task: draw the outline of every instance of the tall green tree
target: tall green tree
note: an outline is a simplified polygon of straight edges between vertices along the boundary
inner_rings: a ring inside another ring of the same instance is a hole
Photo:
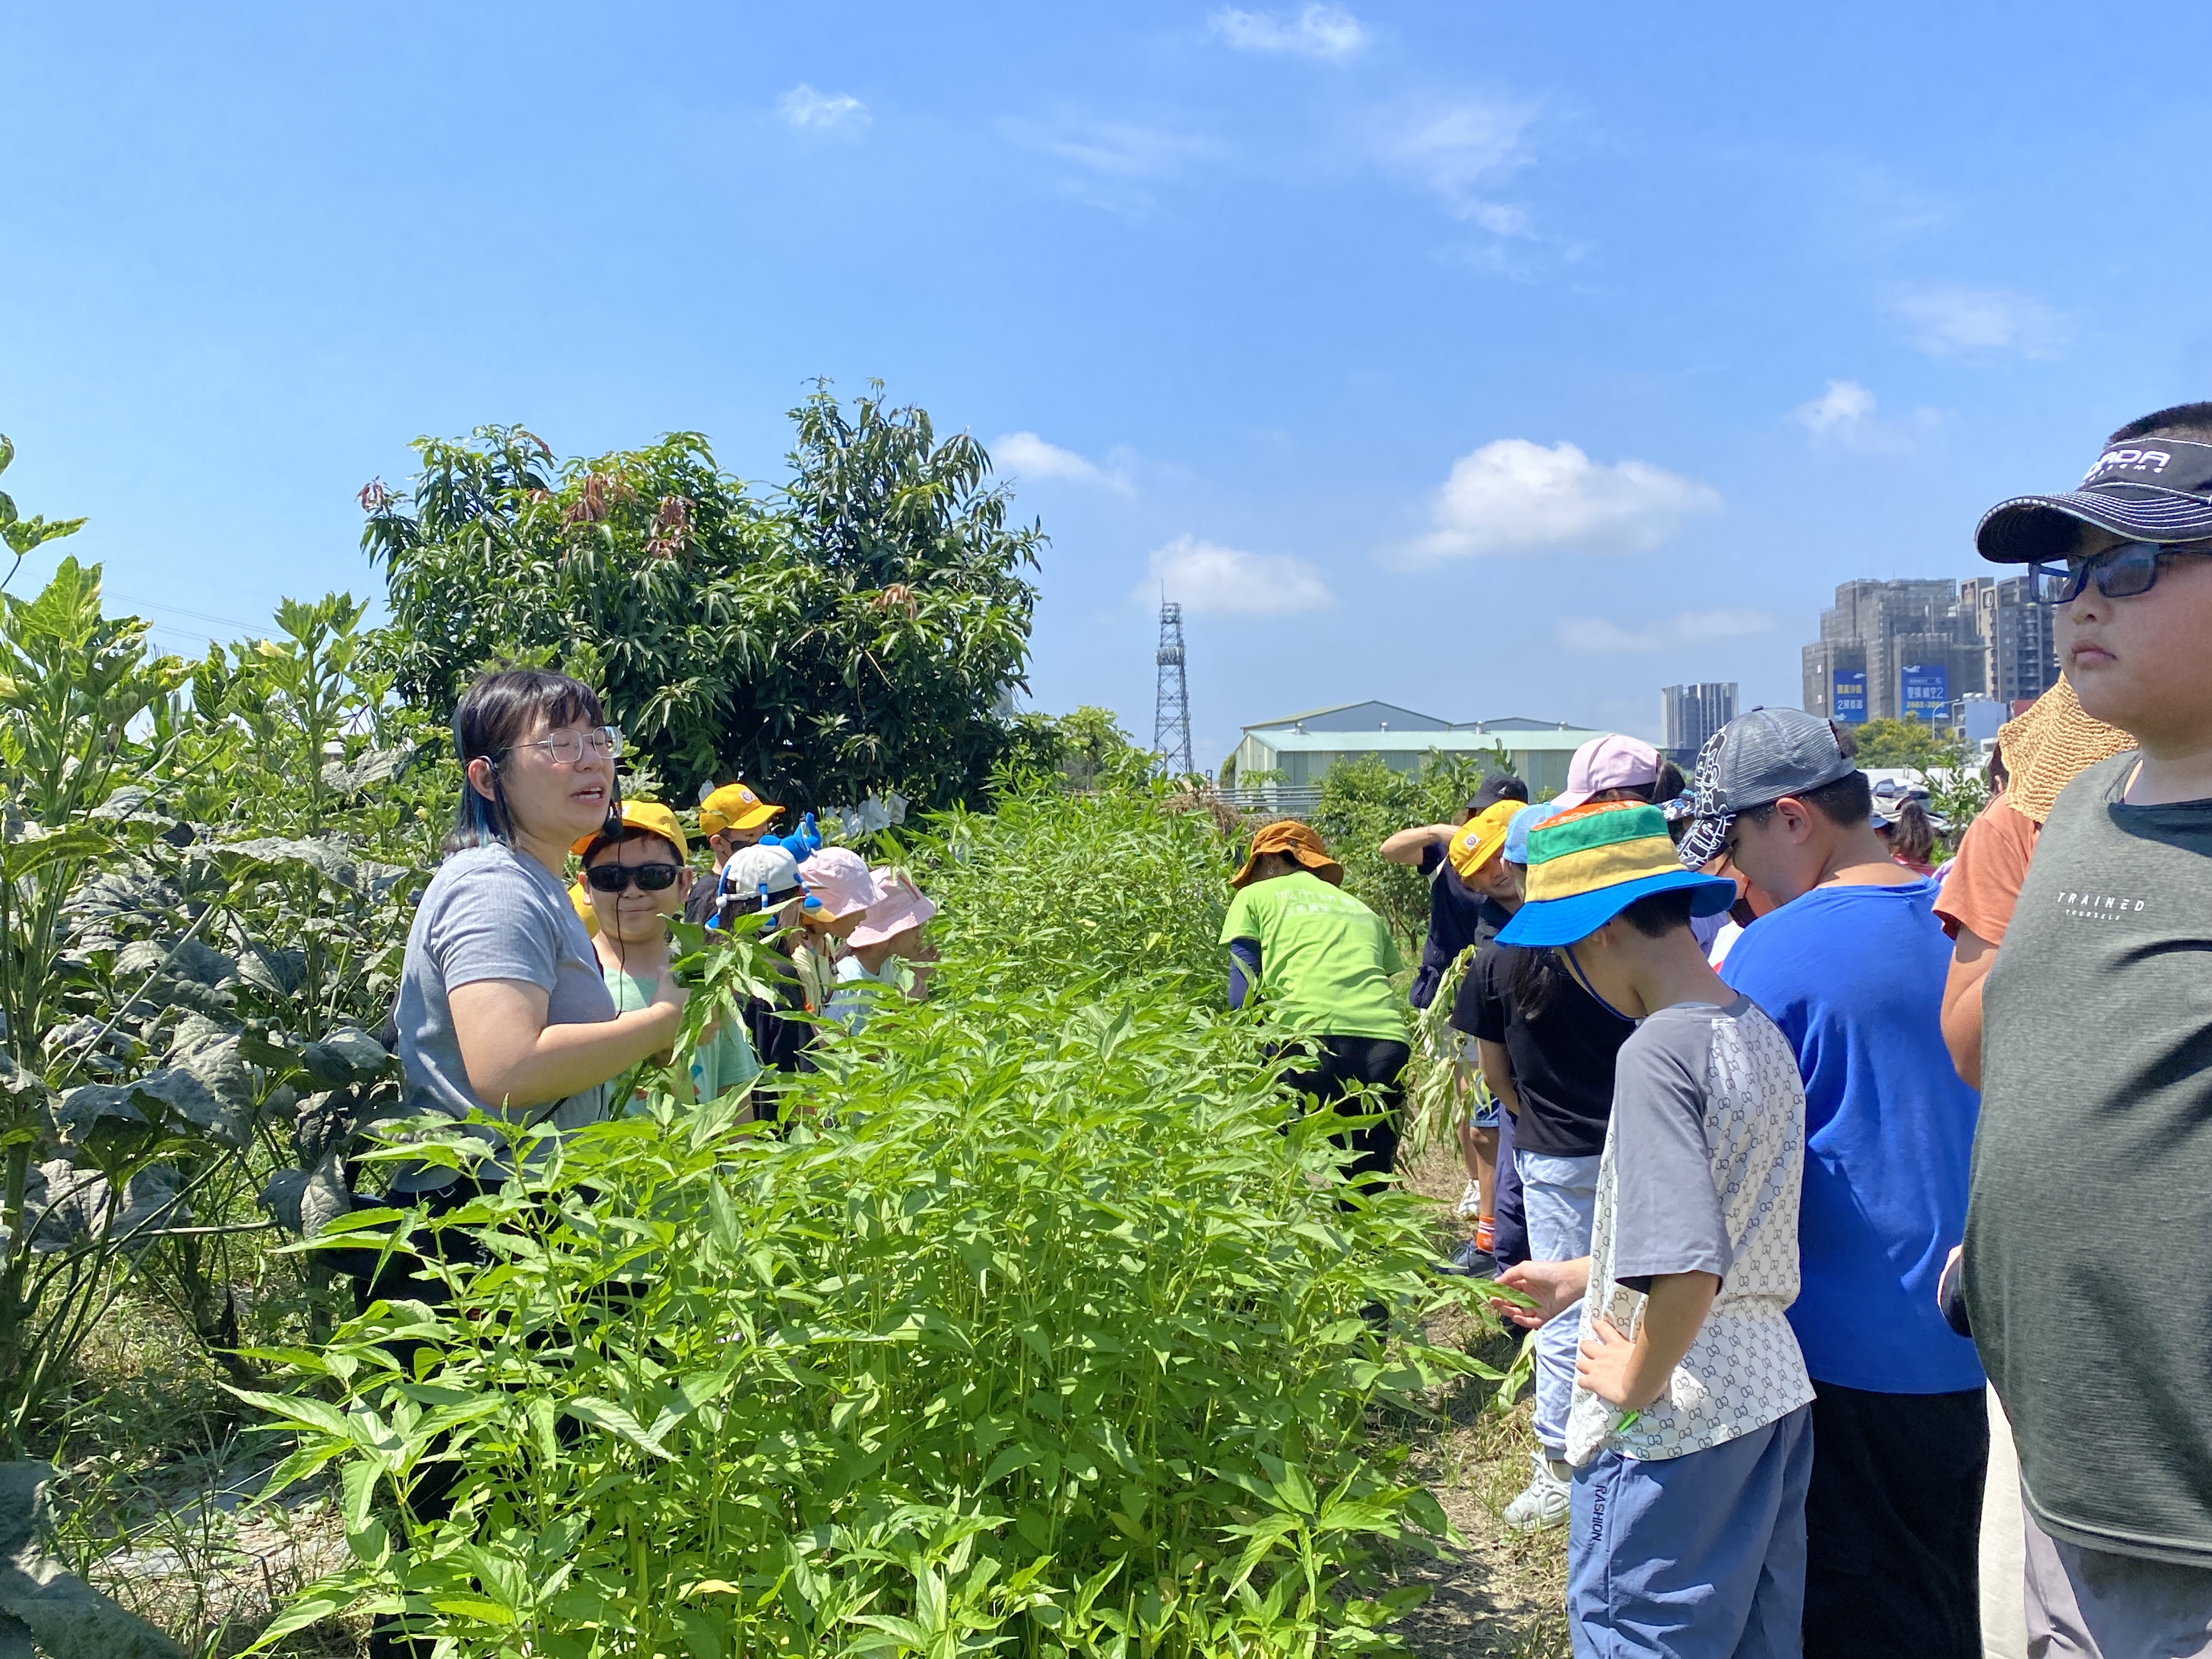
[[[1024,680],[1036,592],[1027,577],[1045,540],[1041,526],[1009,525],[1007,492],[991,483],[988,453],[964,433],[939,441],[926,410],[887,406],[878,388],[846,407],[823,386],[792,412],[796,434],[787,483],[759,493],[720,471],[700,434],[673,433],[647,447],[557,464],[549,447],[523,428],[482,427],[469,441],[416,441],[424,469],[410,492],[367,486],[364,548],[385,568],[393,617],[392,664],[400,694],[446,716],[478,670],[501,658],[557,665],[600,686],[616,720],[675,791],[744,775],[786,801],[841,804],[891,789],[932,805],[977,795],[1013,741],[995,710]]]

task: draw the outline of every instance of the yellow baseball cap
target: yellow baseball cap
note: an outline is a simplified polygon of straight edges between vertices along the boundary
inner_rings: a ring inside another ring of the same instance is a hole
[[[764,801],[745,784],[735,783],[717,787],[702,800],[698,815],[702,833],[709,836],[728,828],[750,829],[768,823],[784,809],[779,805]]]
[[[1504,847],[1508,828],[1525,803],[1503,799],[1488,807],[1461,828],[1449,842],[1448,855],[1455,871],[1463,880],[1469,879]]]
[[[682,828],[671,808],[659,802],[624,800],[621,811],[621,822],[662,837],[676,848],[679,862],[688,858],[688,844]],[[596,830],[573,842],[570,851],[580,856],[586,853],[604,831]]]

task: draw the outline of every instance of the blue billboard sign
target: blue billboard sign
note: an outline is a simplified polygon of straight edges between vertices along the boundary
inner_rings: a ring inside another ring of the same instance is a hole
[[[1852,724],[1864,723],[1868,718],[1867,678],[1865,671],[1837,671],[1832,677],[1831,705],[1832,717],[1838,722]]]
[[[1948,726],[1951,717],[1951,700],[1947,665],[1905,665],[1899,672],[1903,717],[1932,726]]]

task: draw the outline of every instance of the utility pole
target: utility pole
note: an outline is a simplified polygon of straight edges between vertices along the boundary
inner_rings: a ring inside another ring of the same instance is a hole
[[[1166,775],[1174,778],[1195,773],[1189,719],[1185,652],[1180,603],[1164,600],[1159,616],[1160,629],[1156,660],[1158,669],[1155,728],[1152,747]]]

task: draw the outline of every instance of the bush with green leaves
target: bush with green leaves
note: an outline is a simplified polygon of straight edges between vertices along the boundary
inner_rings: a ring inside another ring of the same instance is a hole
[[[563,668],[599,688],[634,747],[684,799],[696,785],[746,775],[780,801],[842,805],[893,791],[929,806],[975,797],[1020,745],[997,711],[1023,681],[1036,591],[1026,578],[1045,539],[1039,526],[1009,524],[1007,492],[989,482],[989,456],[965,433],[939,441],[927,412],[863,396],[848,410],[823,387],[795,410],[790,480],[760,495],[720,470],[701,434],[673,433],[645,447],[556,465],[549,447],[523,428],[480,428],[471,441],[416,441],[424,471],[407,492],[366,487],[364,546],[387,573],[396,684],[407,702],[435,719],[448,718],[467,684],[493,659],[533,660]]]
[[[1345,886],[1383,917],[1410,959],[1425,935],[1429,915],[1429,882],[1413,867],[1382,860],[1378,848],[1386,837],[1408,827],[1451,822],[1491,773],[1512,770],[1503,750],[1480,756],[1429,754],[1416,774],[1395,770],[1375,756],[1339,761],[1323,775],[1320,804],[1310,822],[1346,870]]]
[[[356,1565],[311,1594],[271,1633],[362,1603],[436,1627],[460,1655],[1305,1655],[1395,1650],[1386,1622],[1419,1594],[1384,1587],[1377,1553],[1447,1535],[1447,1522],[1377,1424],[1420,1413],[1423,1392],[1479,1365],[1424,1339],[1422,1318],[1474,1296],[1431,1272],[1428,1206],[1404,1193],[1349,1195],[1322,1119],[1298,1117],[1260,1054],[1261,1032],[1208,987],[1227,852],[1207,824],[1139,796],[1072,799],[1033,788],[991,820],[956,815],[908,857],[945,901],[945,963],[932,1001],[886,1009],[793,1091],[799,1121],[781,1141],[732,1122],[732,1100],[686,1110],[659,1094],[648,1114],[581,1132],[548,1168],[430,1224],[481,1245],[483,1264],[432,1266],[449,1299],[379,1303],[322,1351],[289,1353],[301,1386],[254,1400],[299,1437],[279,1484],[336,1464]],[[367,1212],[324,1237],[408,1255],[422,1238],[421,1216]],[[452,1489],[449,1516],[418,1516],[409,1498],[428,1480]]]

